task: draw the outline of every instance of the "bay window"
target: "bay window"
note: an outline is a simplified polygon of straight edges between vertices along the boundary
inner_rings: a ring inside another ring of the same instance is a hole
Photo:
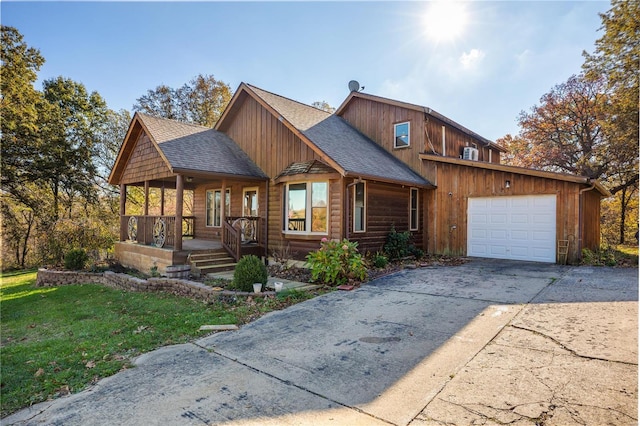
[[[320,233],[325,234],[328,230],[328,182],[302,182],[300,183],[289,183],[284,186],[284,200],[283,207],[284,219],[283,224],[285,232],[302,233]]]

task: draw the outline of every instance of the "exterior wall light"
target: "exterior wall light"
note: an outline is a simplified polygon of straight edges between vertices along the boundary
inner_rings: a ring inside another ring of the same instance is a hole
[[[510,188],[511,183],[510,180],[506,180],[505,183],[505,188]]]

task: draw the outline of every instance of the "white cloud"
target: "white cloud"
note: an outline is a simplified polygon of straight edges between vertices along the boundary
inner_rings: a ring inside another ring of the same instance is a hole
[[[485,56],[485,52],[481,50],[473,48],[469,52],[465,52],[460,56],[459,61],[465,69],[472,69],[476,67],[478,63],[482,61]]]

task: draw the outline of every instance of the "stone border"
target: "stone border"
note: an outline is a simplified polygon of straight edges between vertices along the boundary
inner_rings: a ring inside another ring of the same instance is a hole
[[[44,269],[39,269],[37,274],[36,287],[54,287],[66,285],[91,284],[97,284],[121,290],[139,292],[165,292],[181,296],[208,301],[213,301],[222,296],[239,296],[243,297],[276,295],[274,291],[255,293],[225,290],[216,290],[202,283],[188,280],[167,278],[162,277],[158,278],[141,279],[126,274],[109,271],[102,273],[95,273],[76,271],[64,271]]]

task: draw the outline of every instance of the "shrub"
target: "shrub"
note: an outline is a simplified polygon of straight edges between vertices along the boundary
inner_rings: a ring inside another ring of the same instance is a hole
[[[385,268],[388,264],[388,258],[383,254],[379,252],[377,252],[373,257],[373,265],[377,268],[381,268],[379,269]]]
[[[361,281],[365,279],[367,272],[363,257],[357,250],[357,242],[351,242],[345,238],[342,242],[322,240],[320,249],[309,253],[306,258],[311,271],[312,279],[318,281],[331,285],[340,285],[345,283],[352,279]]]
[[[393,226],[389,234],[388,234],[386,242],[384,246],[384,251],[390,260],[397,260],[409,256],[413,247],[410,242],[411,238],[411,235],[409,231],[397,232]]]
[[[235,268],[233,279],[231,286],[241,291],[249,292],[253,292],[253,283],[262,283],[263,287],[267,282],[268,275],[267,268],[263,262],[256,255],[249,255],[241,258],[238,262]]]
[[[618,262],[615,251],[612,248],[602,247],[594,252],[586,248],[582,249],[582,265],[601,266],[616,266]]]
[[[65,269],[74,270],[83,270],[89,258],[85,250],[83,249],[71,249],[64,257],[64,265]]]

